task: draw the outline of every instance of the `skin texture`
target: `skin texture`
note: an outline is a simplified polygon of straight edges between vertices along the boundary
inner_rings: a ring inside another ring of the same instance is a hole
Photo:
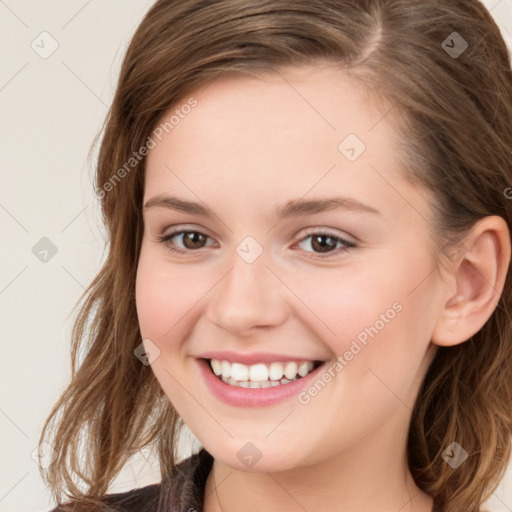
[[[406,440],[411,413],[421,382],[438,346],[460,344],[480,329],[495,308],[510,258],[510,238],[504,221],[492,216],[481,221],[466,240],[465,251],[447,267],[438,271],[428,224],[432,216],[428,191],[411,186],[401,175],[392,115],[387,104],[371,95],[343,71],[329,66],[291,68],[263,79],[231,73],[190,94],[199,104],[150,151],[147,161],[144,201],[166,193],[210,207],[216,215],[211,219],[158,206],[144,209],[145,229],[137,275],[136,300],[142,336],[160,347],[160,356],[151,364],[155,375],[180,416],[215,460],[206,488],[205,511],[287,511],[320,510],[428,512],[433,500],[414,484],[406,463]],[[397,303],[402,307],[309,404],[301,404],[295,397],[268,407],[238,408],[222,403],[208,391],[194,358],[207,350],[281,353],[335,362],[366,327],[371,327]],[[292,199],[319,199],[336,196],[350,197],[378,210],[378,214],[340,208],[278,221],[274,210]],[[321,253],[310,235],[326,230],[357,245],[346,250],[339,241],[329,253]],[[367,146],[357,160],[350,162],[337,147],[352,132]],[[247,263],[235,250],[247,236],[252,236],[264,251],[253,263]],[[158,238],[174,227],[205,234],[204,243],[188,244],[181,234],[163,244]],[[250,441],[263,453],[261,459],[249,470],[236,455]],[[169,246],[184,250],[185,254],[170,253]]]

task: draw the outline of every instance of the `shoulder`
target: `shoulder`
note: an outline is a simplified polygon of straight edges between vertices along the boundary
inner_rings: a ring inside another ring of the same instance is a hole
[[[183,460],[173,468],[166,479],[162,482],[124,492],[103,495],[96,505],[76,501],[63,503],[47,512],[151,512],[164,511],[168,512],[180,510],[201,510],[207,477],[213,465],[213,458],[203,447],[199,452]]]
[[[123,492],[107,494],[101,498],[101,505],[96,506],[85,504],[78,504],[75,502],[68,502],[61,504],[48,512],[128,512],[156,512],[159,500],[161,484],[159,483]]]

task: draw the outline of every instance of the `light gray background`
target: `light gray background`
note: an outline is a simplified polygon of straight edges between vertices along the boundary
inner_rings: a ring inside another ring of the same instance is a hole
[[[102,122],[112,99],[122,58],[132,33],[154,0],[70,0],[66,1],[0,0],[0,44],[1,62],[0,85],[2,181],[0,192],[0,219],[4,251],[0,252],[0,301],[2,328],[2,356],[0,360],[0,511],[46,511],[54,506],[41,480],[37,464],[32,458],[44,420],[70,375],[69,346],[74,304],[99,268],[104,255],[104,233],[99,220],[98,201],[93,197],[91,177],[93,171],[87,160],[88,149]],[[116,492],[159,481],[158,466],[149,453],[143,453],[128,464],[109,491]],[[486,4],[501,27],[508,44],[512,47],[512,0],[485,0]],[[488,504],[491,512],[512,512],[512,465],[502,484]],[[50,238],[58,252],[44,263],[33,254],[32,247],[43,237]],[[33,43],[39,53],[48,52],[53,44],[58,44],[56,52],[44,59],[31,47]],[[184,442],[195,444],[195,439],[189,433]],[[45,30],[51,36],[39,36]]]

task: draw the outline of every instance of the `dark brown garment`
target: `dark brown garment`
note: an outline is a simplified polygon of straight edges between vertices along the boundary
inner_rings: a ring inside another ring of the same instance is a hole
[[[203,506],[206,481],[213,464],[213,458],[203,447],[199,452],[182,461],[176,466],[172,479],[168,479],[164,484],[154,484],[124,492],[105,495],[101,500],[104,505],[99,509],[95,509],[93,512],[203,512]],[[74,508],[73,503],[69,502],[53,509],[48,512],[69,512],[82,510],[78,507]],[[432,512],[441,512],[435,506]]]
[[[100,508],[96,508],[93,512],[203,512],[204,492],[207,478],[213,464],[213,458],[203,447],[199,452],[180,462],[175,468],[172,478],[163,483],[154,484],[124,492],[104,495],[101,500],[104,505]],[[64,512],[81,511],[82,509],[73,502],[68,502],[56,507],[48,512]],[[84,510],[93,511],[85,508]]]

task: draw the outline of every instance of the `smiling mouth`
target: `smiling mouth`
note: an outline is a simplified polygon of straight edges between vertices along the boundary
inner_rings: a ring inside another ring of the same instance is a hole
[[[246,388],[264,388],[285,385],[300,379],[306,376],[324,363],[326,361],[286,362],[274,362],[269,364],[261,363],[249,365],[214,359],[204,359],[212,372],[219,380],[230,386]]]

